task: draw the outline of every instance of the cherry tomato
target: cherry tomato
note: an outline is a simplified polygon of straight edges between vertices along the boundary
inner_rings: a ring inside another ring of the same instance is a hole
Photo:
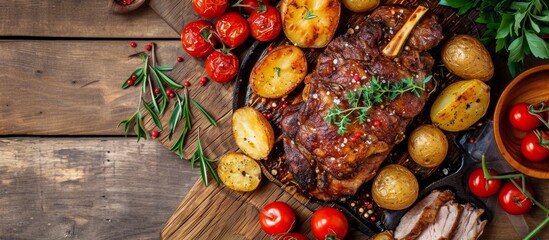
[[[266,5],[270,4],[268,0],[243,0],[241,3],[241,5],[248,6],[250,7],[242,7],[242,10],[247,13],[249,14],[251,13],[259,7],[259,2],[261,2]]]
[[[515,215],[525,214],[531,210],[533,206],[533,202],[524,195],[513,183],[509,182],[503,186],[500,192],[498,197],[500,205],[507,213]],[[526,190],[533,196],[533,191],[531,187],[527,185]],[[518,186],[521,186],[520,182]]]
[[[236,47],[243,43],[247,39],[249,35],[249,28],[248,23],[245,18],[236,12],[228,12],[221,16],[217,21],[215,25],[217,33],[220,38],[224,43],[232,48]]]
[[[260,213],[259,219],[261,227],[267,234],[271,235],[275,235],[287,233],[293,228],[296,221],[296,215],[292,208],[285,202],[276,201],[268,204],[264,206]]]
[[[260,8],[252,13],[248,19],[248,21],[250,24],[251,35],[256,39],[260,41],[269,41],[275,39],[279,34],[282,28],[281,19],[279,12],[276,8],[268,5],[264,5],[265,9]]]
[[[213,28],[212,24],[204,20],[199,20],[191,22],[184,27],[181,34],[181,39],[182,45],[185,51],[191,56],[200,58],[208,56],[208,54],[212,53],[214,49],[215,41],[211,32]]]
[[[322,239],[322,240],[330,238],[333,239],[334,235],[338,239],[342,239],[346,236],[348,229],[348,224],[347,220],[345,216],[342,212],[335,208],[329,207],[323,207],[314,212],[311,219],[311,229],[314,236],[318,239]]]
[[[543,123],[535,116],[529,113],[528,110],[529,104],[525,103],[516,103],[511,109],[509,113],[509,120],[512,126],[517,129],[523,131],[530,131],[536,128]]]
[[[488,197],[496,194],[499,189],[501,185],[501,180],[497,179],[491,179],[487,181],[484,175],[482,168],[475,168],[471,173],[468,180],[468,184],[469,188],[473,194],[479,197]],[[489,171],[491,176],[496,176],[499,174],[494,170],[490,169]]]
[[[232,52],[224,53],[220,50],[216,50],[209,55],[206,59],[205,64],[205,68],[207,73],[211,79],[217,82],[227,82],[233,79],[237,75],[239,67],[239,60]]]
[[[521,152],[524,157],[529,160],[534,162],[541,161],[545,159],[549,158],[549,149],[540,144],[540,140],[537,135],[533,132],[526,134],[521,143]],[[542,138],[547,139],[544,141],[549,141],[549,138],[545,137],[546,133],[541,132]]]
[[[300,233],[286,233],[279,236],[277,236],[276,240],[309,240],[309,238],[307,236]]]
[[[224,13],[228,6],[228,0],[192,0],[192,4],[194,9],[196,13],[202,17],[207,18],[213,18],[221,16]]]

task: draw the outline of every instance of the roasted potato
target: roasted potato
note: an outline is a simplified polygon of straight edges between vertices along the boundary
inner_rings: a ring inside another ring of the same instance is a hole
[[[372,10],[378,6],[380,2],[380,0],[342,0],[343,5],[348,9],[353,12],[358,12],[356,13],[364,12]]]
[[[416,177],[405,167],[395,164],[385,166],[381,169],[374,179],[371,192],[373,199],[380,207],[391,210],[401,210],[409,207],[416,201],[419,191],[419,186]]]
[[[426,124],[418,127],[413,130],[408,139],[408,150],[411,157],[414,161],[421,166],[429,168],[435,167],[440,165],[446,157],[448,150],[448,142],[446,137],[442,131],[435,126]]]
[[[394,240],[393,234],[391,230],[386,230],[388,231],[384,231],[377,234],[368,239],[369,240]]]
[[[482,43],[477,38],[467,35],[456,35],[450,39],[444,44],[441,55],[442,55],[442,61],[448,70],[463,79],[477,79],[484,81],[491,79],[494,73],[494,68],[492,60],[489,53]]]
[[[475,80],[465,80],[456,82],[446,87],[435,100],[430,110],[430,116],[433,124],[442,129],[447,131],[451,131],[455,132],[464,130],[468,128],[484,116],[488,108],[490,99],[490,87],[482,81],[474,79]]]
[[[341,3],[339,0],[283,0],[280,7],[280,11],[282,19],[283,30],[286,36],[291,42],[300,47],[307,48],[321,48],[326,46],[334,36],[340,19]]]
[[[255,64],[250,75],[250,86],[253,92],[262,97],[267,98],[279,98],[287,95],[301,83],[307,74],[307,62],[303,51],[297,47],[289,45],[285,45],[273,49]]]
[[[237,146],[247,155],[256,160],[266,159],[273,147],[274,143],[274,134],[272,126],[270,124],[260,112],[251,107],[244,107],[234,111],[232,118],[232,128],[233,136]]]
[[[227,153],[219,160],[217,169],[218,175],[223,184],[234,191],[245,192],[255,190],[258,186],[262,177],[261,172],[261,168],[255,160],[241,153]]]

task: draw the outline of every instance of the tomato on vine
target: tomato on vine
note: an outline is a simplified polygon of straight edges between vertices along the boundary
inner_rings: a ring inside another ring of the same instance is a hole
[[[239,59],[232,53],[228,50],[224,48],[224,49],[213,51],[206,59],[205,64],[205,68],[208,75],[211,79],[217,82],[227,82],[233,79],[237,75],[239,68]]]
[[[279,201],[275,201],[268,204],[264,206],[260,213],[259,220],[261,227],[267,234],[272,235],[284,234],[290,232],[294,225],[296,221],[296,215],[294,211],[287,203]]]
[[[214,51],[215,40],[212,36],[213,25],[205,20],[197,20],[190,23],[186,25],[182,31],[181,35],[181,39],[182,45],[185,51],[190,55],[194,57],[202,58],[207,56]]]
[[[497,193],[501,185],[501,180],[497,179],[491,179],[487,181],[482,168],[476,168],[470,173],[468,181],[468,186],[473,194],[479,197],[488,197],[493,195]],[[491,176],[498,176],[499,174],[494,170],[490,169],[489,172]]]
[[[531,210],[534,205],[532,201],[528,198],[511,182],[509,182],[502,187],[498,197],[499,203],[503,210],[510,214],[517,215],[525,214]],[[533,195],[533,189],[528,185],[526,185],[526,191],[531,195]]]
[[[224,13],[228,6],[228,0],[192,0],[192,4],[194,9],[196,13],[202,17],[207,18],[213,18],[221,16]]]
[[[258,9],[252,12],[248,20],[250,25],[251,35],[259,41],[269,41],[275,39],[279,34],[281,32],[282,26],[280,13],[278,11],[275,7],[269,5],[265,5],[260,3]]]
[[[313,234],[316,238],[320,240],[329,239],[342,239],[346,236],[349,227],[348,222],[345,216],[342,212],[335,208],[331,207],[323,207],[314,212],[311,219],[311,229]]]
[[[524,157],[529,160],[536,162],[544,160],[549,158],[549,138],[547,133],[542,131],[535,130],[527,134],[523,139],[521,143],[521,152]]]
[[[248,14],[250,14],[259,7],[260,2],[266,5],[269,4],[269,0],[241,0],[236,4],[233,6],[237,6],[242,7],[242,11],[243,11]]]
[[[247,20],[243,16],[236,12],[229,12],[222,15],[216,22],[215,27],[218,35],[222,42],[232,48],[236,47],[242,44],[248,38],[249,34],[249,28]]]
[[[510,109],[509,116],[509,120],[512,126],[517,129],[523,131],[530,131],[536,128],[542,124],[542,123],[537,117],[530,113],[528,109],[530,105],[526,103],[517,103]]]

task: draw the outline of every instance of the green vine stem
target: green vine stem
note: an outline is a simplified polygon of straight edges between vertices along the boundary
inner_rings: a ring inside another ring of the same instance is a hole
[[[526,176],[521,173],[500,175],[496,176],[493,176],[490,174],[486,165],[486,160],[483,154],[481,161],[483,171],[485,179],[488,180],[493,179],[510,180],[520,191],[546,214],[546,218],[533,230],[529,234],[522,239],[526,240],[530,240],[540,232],[549,222],[549,210],[541,203],[535,199],[533,197],[526,189]],[[520,187],[514,180],[518,178],[522,181]]]

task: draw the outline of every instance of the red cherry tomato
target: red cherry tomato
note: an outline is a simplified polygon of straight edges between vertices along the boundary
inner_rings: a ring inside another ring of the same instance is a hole
[[[202,17],[207,18],[213,18],[221,16],[225,11],[227,8],[228,4],[228,0],[192,0],[192,4],[194,9],[196,13]]]
[[[221,16],[217,21],[215,25],[217,33],[220,38],[224,43],[232,48],[236,47],[243,43],[247,39],[249,35],[249,28],[248,23],[245,18],[236,12],[228,12]]]
[[[309,240],[309,238],[307,236],[300,233],[286,233],[279,236],[277,236],[276,240]]]
[[[256,39],[260,41],[269,41],[275,39],[279,34],[282,28],[281,19],[279,12],[276,8],[268,5],[265,5],[266,11],[261,11],[265,9],[260,8],[252,13],[248,19],[248,21],[250,24],[251,35]]]
[[[269,0],[243,0],[241,3],[241,5],[246,6],[250,6],[248,7],[242,7],[242,10],[248,14],[252,13],[254,11],[258,8],[259,4],[259,2],[261,2],[266,5],[267,5],[269,4]]]
[[[488,197],[496,194],[499,189],[501,185],[501,180],[497,179],[491,179],[487,181],[484,175],[482,168],[475,168],[471,173],[468,180],[468,184],[469,188],[473,194],[479,197]],[[490,169],[489,171],[491,176],[496,176],[499,174],[494,170]]]
[[[533,132],[526,134],[521,143],[521,152],[524,157],[529,160],[537,162],[549,158],[549,149],[540,144],[540,140],[537,135]],[[545,133],[541,132],[542,137],[545,141],[549,141],[549,137],[545,137]]]
[[[328,237],[334,237],[334,236],[338,239],[342,239],[346,236],[348,229],[348,224],[347,220],[345,216],[342,212],[335,208],[329,207],[325,207],[319,209],[313,213],[311,220],[311,229],[314,236],[318,239],[328,239]]]
[[[211,32],[213,28],[212,24],[204,20],[200,20],[191,22],[184,27],[181,34],[181,39],[182,45],[185,51],[191,56],[200,58],[205,57],[212,53],[214,49],[215,41]]]
[[[207,73],[211,79],[217,82],[227,82],[233,79],[237,75],[239,67],[239,61],[237,57],[231,52],[225,53],[221,52],[221,50],[216,50],[209,55],[206,59],[205,64],[205,68]]]
[[[533,202],[524,195],[513,183],[509,182],[503,186],[499,194],[498,200],[503,210],[510,214],[517,215],[524,214],[530,211],[533,206]],[[527,185],[526,190],[533,196],[533,191],[531,187]]]
[[[528,110],[529,104],[525,103],[516,103],[511,109],[509,113],[509,120],[512,126],[517,129],[523,131],[530,131],[536,128],[543,123],[535,116],[529,113]]]
[[[271,235],[275,235],[287,233],[293,228],[296,221],[296,215],[292,208],[285,202],[276,201],[268,204],[264,206],[260,213],[259,219],[261,227],[267,234]]]

